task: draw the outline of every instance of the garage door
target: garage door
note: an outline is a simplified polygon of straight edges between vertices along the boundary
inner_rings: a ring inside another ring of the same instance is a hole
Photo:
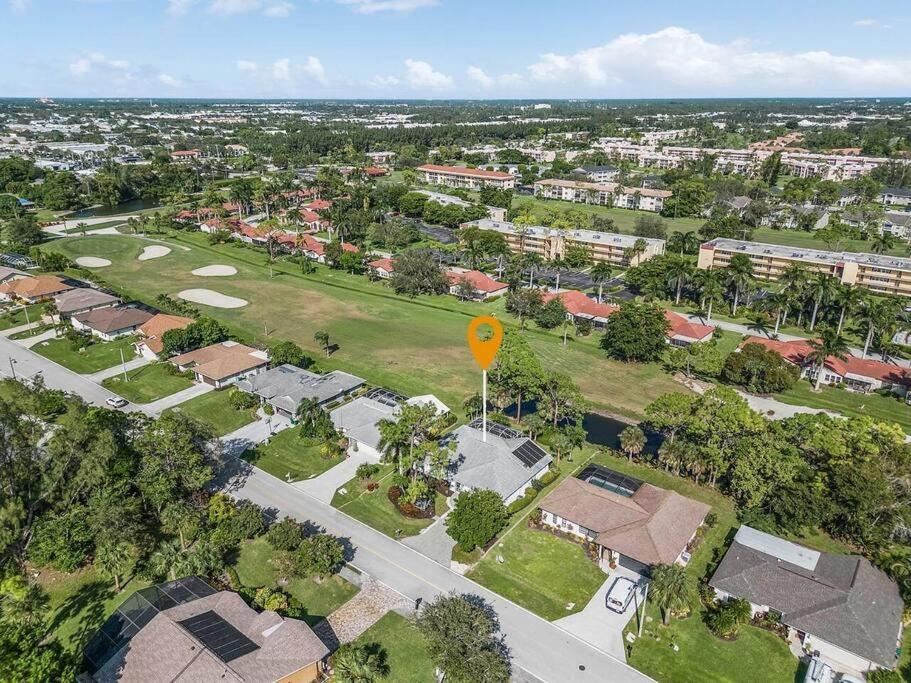
[[[621,554],[619,558],[619,565],[625,568],[635,572],[643,576],[650,576],[649,566]]]

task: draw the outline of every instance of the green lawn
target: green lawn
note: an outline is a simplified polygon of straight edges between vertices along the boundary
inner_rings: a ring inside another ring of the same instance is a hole
[[[485,558],[469,573],[469,577],[486,587],[549,620],[553,620],[579,612],[608,577],[586,555],[580,545],[556,537],[547,532],[529,528],[524,521],[492,548]],[[501,555],[505,562],[498,563],[496,557]]]
[[[357,478],[350,480],[334,495],[331,504],[351,516],[393,538],[399,538],[416,535],[423,529],[433,523],[434,519],[409,519],[400,514],[388,498],[388,491],[391,485],[391,475],[394,469],[392,465],[384,465],[377,479],[379,487],[372,492],[367,490],[364,482]],[[437,511],[445,510],[445,499],[437,493],[435,505]],[[342,488],[347,492],[341,493]]]
[[[15,333],[8,336],[9,340],[23,340],[43,333],[54,329],[53,324],[45,324],[43,323],[30,329]]]
[[[34,323],[40,321],[42,310],[44,304],[38,303],[19,308],[14,311],[0,315],[0,330],[4,330],[26,324],[30,322]]]
[[[152,363],[127,372],[127,381],[119,374],[103,380],[102,385],[111,391],[134,403],[141,404],[150,403],[193,386],[193,381],[179,374],[173,374],[167,363]]]
[[[801,380],[791,390],[774,395],[779,400],[789,404],[806,406],[834,411],[851,417],[867,416],[886,421],[898,423],[905,432],[911,434],[911,406],[906,405],[902,399],[883,396],[874,393],[864,394],[823,386],[818,393],[813,390],[813,386],[809,381]]]
[[[311,578],[295,578],[286,586],[282,588],[288,594],[298,599],[307,610],[305,621],[312,626],[337,609],[357,593],[359,589],[339,576],[335,575],[318,583]],[[264,537],[243,542],[237,560],[234,566],[241,582],[247,587],[254,588],[263,586],[278,587],[276,572],[271,563],[271,558],[274,552]]]
[[[321,441],[301,438],[299,428],[291,427],[280,432],[271,438],[268,444],[261,444],[245,452],[242,457],[249,462],[283,480],[288,480],[288,474],[292,481],[308,479],[323,473],[343,461],[344,457],[325,458],[320,453]]]
[[[125,336],[110,342],[97,342],[80,350],[73,350],[69,340],[61,338],[38,343],[32,350],[49,359],[80,374],[91,374],[114,366],[120,363],[122,357],[126,362],[137,356],[133,344],[136,339],[132,336]]]
[[[67,574],[45,569],[41,571],[38,581],[49,595],[49,605],[52,615],[52,632],[64,647],[75,650],[83,647],[111,613],[136,590],[146,587],[148,583],[138,579],[131,579],[119,594],[115,592],[113,581],[102,576],[94,567],[89,566],[71,574]]]
[[[214,390],[191,399],[168,411],[180,412],[212,428],[218,436],[223,436],[236,430],[256,420],[255,409],[238,410],[231,406],[229,400],[230,390]]]
[[[388,680],[398,683],[424,683],[435,680],[434,674],[435,668],[430,658],[422,635],[410,621],[395,612],[389,612],[353,642],[358,645],[371,646],[379,646],[385,655],[385,661],[389,669]]]
[[[753,231],[752,241],[817,250],[830,250],[823,240],[815,237],[814,233],[797,230],[778,230],[768,227],[761,227]],[[839,250],[853,252],[872,252],[872,240],[846,240],[839,245]],[[900,242],[885,254],[898,256],[908,256],[907,246]]]
[[[248,342],[266,342],[283,339],[294,340],[311,353],[323,370],[342,369],[406,395],[433,393],[458,412],[464,399],[479,389],[480,375],[464,342],[466,326],[473,316],[496,310],[508,328],[516,321],[502,312],[502,302],[460,302],[451,296],[398,297],[384,284],[319,266],[312,275],[302,275],[296,263],[279,261],[274,267],[275,277],[270,279],[265,254],[236,245],[209,246],[202,235],[190,233],[165,241],[174,249],[167,258],[139,262],[136,257],[144,243],[129,236],[96,236],[59,239],[41,247],[70,257],[93,255],[111,259],[112,265],[104,269],[103,278],[125,297],[153,303],[158,293],[174,295],[186,288],[205,287],[250,301],[250,305],[237,309],[217,309],[199,305],[201,311],[224,322],[235,335]],[[658,395],[682,388],[656,364],[627,364],[608,360],[597,346],[597,336],[574,339],[564,348],[558,331],[531,329],[525,334],[545,365],[570,373],[596,408],[641,418],[645,406]],[[221,263],[238,268],[237,276],[205,279],[193,276],[190,271],[201,266]],[[325,329],[339,349],[327,360],[312,337],[314,329]]]

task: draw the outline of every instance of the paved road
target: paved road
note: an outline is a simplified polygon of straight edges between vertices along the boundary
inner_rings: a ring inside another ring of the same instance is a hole
[[[228,492],[235,497],[250,500],[281,515],[288,515],[300,520],[310,520],[324,527],[331,533],[349,540],[354,549],[352,564],[356,567],[410,598],[430,601],[440,594],[452,592],[474,594],[486,600],[496,611],[515,665],[542,681],[557,683],[618,683],[651,681],[648,677],[608,654],[586,643],[567,632],[394,540],[380,533],[292,486],[256,468],[232,459]]]

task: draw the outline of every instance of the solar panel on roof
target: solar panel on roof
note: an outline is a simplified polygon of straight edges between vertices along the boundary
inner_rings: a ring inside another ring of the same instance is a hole
[[[259,646],[219,615],[211,610],[178,622],[183,627],[199,640],[209,649],[224,662],[228,662],[257,650]]]
[[[512,452],[515,457],[520,460],[525,467],[531,468],[548,454],[533,441],[529,440],[522,444]]]

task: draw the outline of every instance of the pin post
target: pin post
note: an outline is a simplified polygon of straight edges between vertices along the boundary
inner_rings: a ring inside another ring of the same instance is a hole
[[[474,318],[469,324],[467,334],[467,340],[471,351],[477,363],[482,369],[482,439],[486,444],[487,438],[487,369],[495,358],[503,339],[503,329],[501,323],[492,316],[487,315]],[[492,329],[492,335],[487,339],[479,339],[478,332],[482,325],[486,325]]]

